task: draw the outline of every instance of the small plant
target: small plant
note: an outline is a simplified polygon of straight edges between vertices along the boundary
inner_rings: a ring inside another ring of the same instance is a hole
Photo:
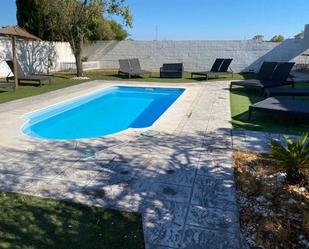
[[[277,141],[273,140],[270,142],[271,152],[268,157],[273,160],[277,162],[279,169],[286,171],[286,182],[289,184],[296,184],[300,183],[302,179],[302,175],[300,171],[301,168],[309,168],[309,141],[308,139],[309,133],[305,133],[302,137],[296,140],[293,140],[288,137],[284,137],[287,144],[287,146],[282,145]]]
[[[87,57],[89,56],[83,56],[81,59],[82,62],[87,62],[89,58]]]

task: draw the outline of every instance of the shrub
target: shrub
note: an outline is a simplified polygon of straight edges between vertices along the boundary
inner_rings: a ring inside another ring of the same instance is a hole
[[[287,146],[283,145],[277,141],[273,140],[270,142],[271,152],[268,157],[276,161],[280,170],[286,170],[286,182],[289,184],[296,184],[300,183],[302,179],[302,175],[299,169],[305,168],[309,169],[309,138],[308,140],[309,133],[305,133],[302,137],[296,140],[293,140],[286,136],[285,139]]]
[[[274,35],[276,36],[272,37],[270,41],[273,42],[283,42],[284,41],[284,37],[281,35]]]
[[[83,56],[81,59],[82,62],[87,62],[89,58],[87,57],[89,56]]]

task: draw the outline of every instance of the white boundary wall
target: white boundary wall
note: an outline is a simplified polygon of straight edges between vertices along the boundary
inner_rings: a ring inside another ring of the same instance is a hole
[[[309,51],[309,25],[305,26],[305,39],[288,39],[281,43],[265,42],[249,40],[241,41],[148,41],[101,41],[94,44],[90,44],[84,48],[84,56],[88,56],[90,61],[100,61],[100,68],[119,68],[118,60],[128,58],[139,58],[142,66],[147,69],[158,69],[164,63],[183,62],[186,70],[202,70],[209,69],[216,58],[222,57],[227,58],[233,58],[232,69],[237,72],[242,71],[257,71],[263,61],[294,61],[298,63],[304,63],[304,57],[300,55]]]
[[[118,59],[139,58],[142,66],[147,69],[158,69],[164,63],[184,62],[185,70],[202,70],[209,69],[216,58],[233,58],[232,69],[237,72],[242,71],[256,71],[260,66],[263,61],[295,61],[302,64],[304,58],[300,55],[308,50],[309,44],[306,44],[303,39],[293,40],[295,39],[287,40],[282,43],[260,42],[250,40],[246,41],[123,41],[119,42],[107,41],[98,42],[89,46],[84,49],[84,55],[88,57],[90,61],[100,61],[100,68],[119,68]]]
[[[83,64],[85,69],[112,68],[119,68],[118,60],[128,58],[139,58],[143,68],[154,70],[158,70],[163,63],[183,62],[186,70],[202,70],[209,69],[216,58],[222,57],[227,58],[234,58],[231,67],[235,72],[246,71],[257,71],[263,61],[294,61],[301,64],[306,63],[303,53],[309,53],[309,25],[305,25],[305,39],[288,39],[281,43],[264,42],[251,40],[241,41],[136,41],[102,41],[86,45],[84,48],[83,56],[87,56],[89,61]],[[26,42],[22,40],[17,42],[17,46],[18,60],[25,72],[33,73],[42,72],[47,72],[49,59],[52,63],[51,71],[75,68],[75,60],[69,44],[64,42]],[[12,55],[11,40],[6,38],[0,38],[0,77],[5,77],[10,71],[5,62],[6,59],[11,59]],[[309,57],[306,62],[309,63]]]
[[[50,69],[50,71],[56,71],[60,69],[60,64],[63,62],[75,62],[74,56],[71,49],[69,44],[64,42],[28,42],[21,40],[17,40],[17,56],[19,63],[25,72],[32,73],[47,72],[49,63],[48,61],[52,62]],[[11,40],[7,38],[0,38],[0,77],[6,77],[10,72],[10,70],[6,64],[5,60],[12,60],[12,53]]]

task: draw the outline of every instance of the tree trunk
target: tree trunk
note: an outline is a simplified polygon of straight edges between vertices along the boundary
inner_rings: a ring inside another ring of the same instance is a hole
[[[302,179],[301,175],[298,168],[294,167],[296,168],[288,168],[286,172],[286,182],[291,185],[300,183]]]
[[[79,50],[80,51],[76,51],[74,54],[76,62],[76,69],[77,77],[84,77],[83,71],[83,67],[81,59],[81,51]]]
[[[72,39],[71,41],[70,39],[70,44],[73,51],[74,57],[75,57],[76,69],[76,76],[79,77],[84,77],[82,61],[81,60],[82,49],[83,43],[83,39],[76,40]]]

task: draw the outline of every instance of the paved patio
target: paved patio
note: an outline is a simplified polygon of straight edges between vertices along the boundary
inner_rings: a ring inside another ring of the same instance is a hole
[[[280,142],[281,143],[286,143],[285,139],[284,138],[285,135],[276,133],[272,133],[259,131],[243,130],[232,130],[233,149],[239,150],[250,151],[260,153],[269,153],[270,151],[270,144],[271,140],[275,140]],[[295,140],[299,138],[299,136],[293,135],[288,135],[288,137]]]
[[[122,133],[95,139],[86,139],[75,141],[52,141],[28,138],[20,132],[21,114],[42,107],[110,85],[126,85],[119,82],[94,81],[89,83],[22,100],[0,105],[0,129],[6,136],[1,135],[0,174],[0,191],[11,191],[33,195],[58,199],[66,199],[87,204],[142,213],[146,248],[151,249],[185,248],[208,249],[239,249],[239,222],[232,162],[232,147],[228,82],[214,82],[186,84],[147,84],[135,83],[138,85],[186,87],[185,94],[148,130],[158,130],[160,134],[154,137],[142,136],[141,132],[149,129],[130,129]]]

